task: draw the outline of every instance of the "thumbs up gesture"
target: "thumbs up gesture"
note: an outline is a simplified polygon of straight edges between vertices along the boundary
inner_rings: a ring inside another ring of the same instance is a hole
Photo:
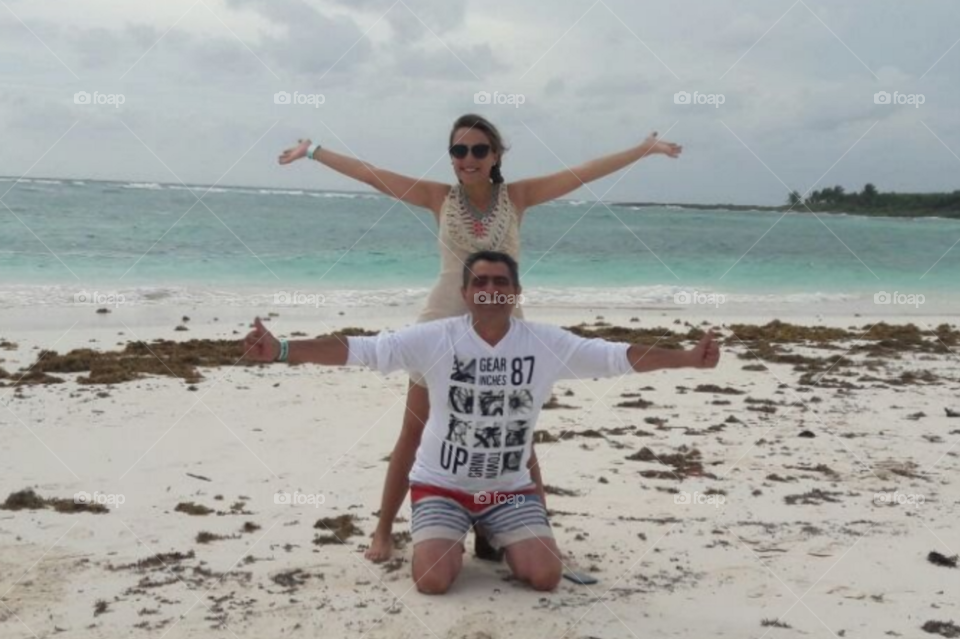
[[[715,340],[715,336],[712,331],[708,331],[690,353],[692,361],[692,366],[698,368],[712,368],[716,367],[719,361],[720,353],[719,346]]]
[[[244,354],[243,359],[247,361],[258,362],[275,362],[280,352],[280,343],[265,327],[258,316],[254,321],[254,328],[246,337],[244,343]]]

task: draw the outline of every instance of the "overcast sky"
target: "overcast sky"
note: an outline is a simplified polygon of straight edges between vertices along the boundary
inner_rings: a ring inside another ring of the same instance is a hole
[[[453,179],[445,149],[451,123],[460,113],[479,112],[498,124],[511,146],[503,164],[507,181],[549,172],[637,144],[652,130],[685,147],[681,159],[651,158],[573,195],[582,199],[781,204],[789,190],[842,184],[850,191],[872,181],[880,190],[951,191],[960,188],[960,44],[960,1],[937,0],[909,3],[898,0],[595,0],[162,0],[0,0],[0,174],[329,189],[366,189],[317,164],[276,165],[277,154],[302,136],[401,173],[449,182]],[[322,105],[274,103],[279,91],[324,96]],[[76,92],[122,97],[124,104],[75,104]],[[675,93],[684,91],[721,104],[676,104]],[[498,92],[508,104],[476,104],[474,95]],[[898,92],[908,104],[876,104],[874,95]]]

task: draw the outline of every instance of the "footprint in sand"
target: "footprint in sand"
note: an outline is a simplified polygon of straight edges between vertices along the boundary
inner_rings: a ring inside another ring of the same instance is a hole
[[[14,615],[28,619],[49,615],[49,621],[64,623],[65,611],[63,603],[69,596],[68,582],[89,567],[83,558],[60,549],[46,549],[39,546],[28,545],[0,550],[0,593],[6,592],[2,599],[4,605],[0,609],[0,621],[5,621]]]
[[[491,612],[481,612],[465,616],[448,629],[445,635],[446,639],[498,639],[502,636],[499,627],[499,618]]]
[[[489,612],[481,612],[467,615],[457,621],[444,632],[440,632],[443,626],[440,621],[433,622],[427,619],[420,618],[431,626],[437,626],[429,632],[418,621],[410,619],[403,620],[399,626],[389,624],[389,616],[378,626],[369,630],[365,637],[369,639],[421,639],[425,636],[444,637],[444,639],[499,639],[504,636],[500,631],[500,624],[497,616]]]

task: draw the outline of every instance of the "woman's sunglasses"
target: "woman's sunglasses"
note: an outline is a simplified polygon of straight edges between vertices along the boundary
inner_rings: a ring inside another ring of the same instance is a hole
[[[464,144],[457,144],[450,147],[449,151],[452,156],[458,159],[463,159],[467,157],[468,153],[472,152],[475,159],[484,159],[489,153],[492,147],[488,144],[479,144],[469,147]]]

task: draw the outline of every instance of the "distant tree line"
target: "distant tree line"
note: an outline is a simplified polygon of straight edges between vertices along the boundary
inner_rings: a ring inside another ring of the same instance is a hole
[[[886,216],[934,216],[960,218],[960,190],[949,193],[883,193],[878,191],[874,184],[867,183],[861,192],[846,193],[844,187],[838,186],[812,191],[804,201],[798,191],[790,192],[787,203],[793,210],[802,212],[808,209],[815,212],[854,212],[858,214]]]

